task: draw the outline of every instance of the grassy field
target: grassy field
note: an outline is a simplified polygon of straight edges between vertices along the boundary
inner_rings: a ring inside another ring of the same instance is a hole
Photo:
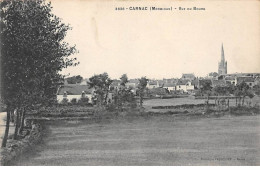
[[[260,165],[260,146],[259,142],[260,116],[226,116],[219,118],[199,118],[183,117],[177,120],[176,117],[163,115],[165,116],[147,117],[133,117],[113,119],[106,119],[94,122],[88,121],[60,121],[59,123],[49,122],[46,134],[44,138],[43,143],[36,147],[34,152],[27,153],[13,165]]]
[[[144,100],[144,104],[143,104],[145,108],[151,108],[153,106],[173,106],[187,104],[201,104],[205,103],[206,100],[204,99],[195,99],[187,97],[185,98],[180,98],[162,99],[156,99]],[[252,105],[258,104],[259,106],[260,102],[260,98],[259,96],[255,96],[254,98],[250,100],[251,99],[245,99],[245,104],[250,101],[252,102]],[[230,99],[230,106],[235,106],[236,99]],[[215,100],[209,100],[209,103],[215,104]]]

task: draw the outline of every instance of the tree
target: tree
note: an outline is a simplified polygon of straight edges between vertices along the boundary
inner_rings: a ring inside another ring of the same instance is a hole
[[[123,74],[120,79],[120,85],[118,89],[114,89],[112,90],[114,95],[114,100],[116,105],[118,109],[123,110],[123,108],[125,105],[134,103],[135,105],[134,93],[133,95],[132,88],[130,87],[126,87],[126,83],[128,82],[128,78],[126,74]]]
[[[138,79],[139,81],[139,83],[137,87],[138,91],[137,92],[139,96],[140,100],[140,107],[142,107],[143,103],[143,99],[146,87],[149,80],[145,77],[140,78],[142,79]]]
[[[120,83],[121,86],[125,86],[128,81],[128,78],[126,74],[123,74],[120,78],[121,82]]]
[[[89,88],[93,88],[96,90],[94,91],[97,98],[97,104],[100,106],[105,105],[107,101],[107,98],[109,90],[110,84],[111,86],[112,81],[109,77],[107,73],[105,71],[105,73],[97,75],[95,75],[90,78],[88,83],[89,87]]]
[[[68,57],[76,52],[75,46],[72,47],[67,43],[63,41],[70,27],[61,22],[61,19],[51,13],[52,10],[51,3],[47,3],[43,0],[3,0],[0,5],[1,7],[1,52],[1,98],[7,106],[7,118],[9,113],[15,109],[17,109],[18,119],[16,122],[16,132],[19,125],[19,121],[23,122],[26,110],[34,108],[35,106],[51,104],[53,100],[56,100],[56,92],[62,78],[64,77],[58,73],[64,68],[77,65],[76,58]],[[6,131],[2,147],[6,147],[6,140],[8,135],[8,131]],[[22,115],[22,119],[18,118]]]
[[[253,90],[255,94],[259,96],[260,94],[260,84],[256,84],[258,85],[253,86]]]
[[[242,105],[244,105],[244,99],[247,95],[248,96],[251,98],[253,97],[253,93],[251,92],[250,88],[245,82],[241,82],[241,83],[236,85],[236,88],[234,92],[235,96],[239,97],[238,107],[239,106],[241,106],[241,102],[242,100]]]
[[[75,76],[74,76],[66,78],[66,79],[69,85],[70,84],[74,84],[81,83],[83,79],[84,78],[79,75]]]
[[[208,95],[207,96],[207,104],[209,100],[209,96],[212,89],[211,82],[209,81],[203,81],[201,82],[200,83],[200,89],[201,93]]]

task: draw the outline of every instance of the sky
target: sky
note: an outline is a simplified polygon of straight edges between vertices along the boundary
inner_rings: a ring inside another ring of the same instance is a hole
[[[64,23],[70,24],[73,29],[68,31],[65,41],[73,45],[75,44],[79,52],[71,57],[76,57],[80,63],[78,66],[65,69],[62,74],[71,76],[78,75],[88,78],[95,74],[107,72],[111,78],[119,78],[122,74],[126,73],[129,78],[139,78],[143,76],[150,78],[160,79],[165,78],[177,78],[181,77],[182,73],[193,73],[197,76],[206,76],[209,72],[218,72],[218,63],[221,58],[221,44],[223,43],[225,54],[225,58],[228,63],[228,73],[242,72],[247,73],[260,73],[260,1],[256,1],[252,0],[248,1],[223,1],[219,0],[203,1],[175,1],[171,0],[163,1],[120,1],[104,0],[100,1],[94,0],[52,0],[53,13],[62,19]],[[114,7],[132,7],[140,6],[171,7],[178,9],[171,11],[134,11],[132,10],[116,11]],[[195,7],[207,9],[198,11],[178,10],[179,7],[186,8]]]

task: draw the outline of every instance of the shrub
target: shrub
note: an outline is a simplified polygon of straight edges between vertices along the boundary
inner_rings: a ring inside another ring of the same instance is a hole
[[[72,105],[78,104],[77,103],[77,99],[76,98],[72,98],[72,100],[70,101]]]
[[[85,98],[80,98],[78,101],[79,104],[82,105],[88,105],[89,99],[88,97],[83,97]]]
[[[106,109],[110,112],[112,112],[116,110],[117,108],[117,106],[115,104],[111,103],[112,104],[108,104],[106,107]]]
[[[67,98],[63,98],[63,100],[61,102],[62,105],[68,105],[68,99]]]

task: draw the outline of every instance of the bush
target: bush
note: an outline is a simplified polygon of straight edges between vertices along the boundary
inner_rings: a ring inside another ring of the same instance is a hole
[[[237,115],[251,115],[260,114],[260,110],[259,107],[251,107],[241,106],[239,107],[230,107],[230,114]]]
[[[135,109],[137,107],[137,103],[135,102],[130,102],[126,104],[126,107],[131,109]]]
[[[72,105],[76,105],[77,103],[77,99],[76,98],[72,98],[72,100],[70,101]]]
[[[110,112],[112,112],[116,110],[117,108],[117,106],[115,104],[111,103],[112,104],[108,104],[106,107],[106,109]]]
[[[63,98],[63,100],[61,102],[62,105],[68,105],[68,101],[69,102],[67,98]]]
[[[87,97],[83,97],[85,98],[81,98],[78,100],[78,104],[83,105],[89,105],[88,102],[89,102],[89,98]]]

